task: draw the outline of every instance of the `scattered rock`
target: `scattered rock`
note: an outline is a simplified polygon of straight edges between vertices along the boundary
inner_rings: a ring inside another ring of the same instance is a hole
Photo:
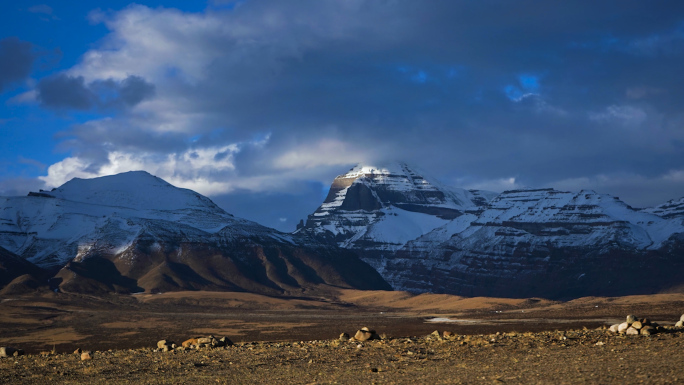
[[[629,327],[626,331],[625,333],[628,335],[638,335],[639,333],[640,332],[636,329],[632,327]]]
[[[629,323],[625,322],[623,323],[618,325],[618,332],[621,333],[625,333],[626,331],[629,327]]]
[[[211,337],[201,337],[197,339],[197,344],[211,344],[213,340],[213,338]]]
[[[199,345],[198,340],[198,338],[191,338],[187,340],[183,342],[182,342],[181,346],[185,348],[190,348],[190,347]]]
[[[442,335],[443,338],[446,339],[450,339],[455,337],[455,334],[452,332],[448,331],[444,331]]]
[[[675,328],[684,328],[684,321],[681,320],[679,321],[675,324]]]
[[[646,325],[648,326],[644,326],[640,331],[640,334],[643,335],[651,335],[656,333],[656,328],[652,327],[654,326]]]
[[[19,349],[11,347],[0,347],[0,358],[5,358],[15,356],[19,356],[24,355],[24,351],[21,349]]]
[[[81,353],[81,360],[83,361],[87,360],[91,360],[92,358],[92,352],[85,352]]]
[[[431,339],[442,340],[442,338],[440,332],[437,330],[434,331],[427,337]]]
[[[350,338],[349,334],[348,334],[344,332],[342,333],[341,333],[339,337],[339,341],[345,342],[349,340]]]
[[[633,323],[638,320],[637,319],[636,316],[632,315],[627,315],[626,320],[627,323],[631,325]]]
[[[73,353],[73,354],[80,355],[82,352],[83,351],[79,348],[77,348]]]
[[[354,336],[354,339],[361,342],[371,340],[375,340],[380,339],[378,335],[375,331],[376,330],[371,330],[366,327],[364,327],[359,330],[358,330]]]
[[[619,332],[618,327],[621,325],[617,324],[613,324],[615,325],[611,325],[609,329],[610,332],[617,333]]]
[[[640,321],[636,321],[632,323],[631,326],[632,327],[638,330],[640,330],[643,326],[641,322]]]

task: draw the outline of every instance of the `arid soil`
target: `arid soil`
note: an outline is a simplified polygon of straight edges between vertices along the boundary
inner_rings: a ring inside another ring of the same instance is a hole
[[[626,314],[646,317],[663,325],[673,325],[684,311],[684,295],[678,294],[608,298],[584,298],[567,302],[555,302],[539,299],[466,298],[442,295],[415,295],[399,292],[368,292],[337,290],[324,297],[275,298],[245,293],[187,292],[129,296],[91,297],[51,293],[0,299],[0,345],[25,349],[27,356],[0,359],[0,383],[46,384],[51,383],[219,383],[647,383],[684,383],[684,365],[681,360],[684,334],[676,330],[649,336],[618,336],[597,328],[623,321]],[[209,334],[229,337],[236,345],[225,348],[162,353],[152,351],[159,339],[178,341]],[[353,333],[364,325],[374,329],[387,339],[357,343],[336,341],[341,332]],[[456,338],[442,341],[427,337],[434,330],[455,332]],[[92,360],[83,361],[72,353],[77,348],[94,351]]]

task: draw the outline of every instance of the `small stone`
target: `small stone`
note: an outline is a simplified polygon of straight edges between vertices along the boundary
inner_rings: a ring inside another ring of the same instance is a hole
[[[631,325],[633,323],[638,320],[637,319],[636,316],[632,315],[628,315],[626,318],[626,322]]]
[[[621,333],[625,333],[626,331],[629,327],[629,323],[625,322],[618,325],[618,332]]]
[[[625,333],[628,335],[638,335],[639,333],[640,332],[636,329],[632,327],[629,327],[626,331]]]
[[[349,334],[347,334],[346,332],[342,332],[339,337],[339,341],[345,342],[349,340],[350,338]]]
[[[643,326],[641,322],[640,321],[636,321],[632,323],[631,326],[632,327],[638,330],[640,330]]]
[[[366,327],[364,327],[359,330],[358,330],[354,336],[354,339],[361,342],[371,340],[375,340],[380,339],[376,332]]]
[[[611,325],[609,329],[610,332],[616,333],[620,332],[618,330],[619,324],[613,324],[615,325]]]
[[[454,337],[455,336],[453,332],[448,331],[444,331],[442,334],[442,337],[445,339],[449,339]]]
[[[0,347],[0,358],[5,358],[13,356],[14,353],[17,349],[10,347]]]
[[[81,360],[83,361],[87,360],[91,360],[92,359],[92,355],[91,352],[83,352],[81,355]]]
[[[432,338],[439,340],[443,339],[442,338],[441,335],[438,330],[436,330],[432,332],[429,337]]]
[[[606,345],[601,341],[598,342],[594,345],[598,346],[601,346]]]

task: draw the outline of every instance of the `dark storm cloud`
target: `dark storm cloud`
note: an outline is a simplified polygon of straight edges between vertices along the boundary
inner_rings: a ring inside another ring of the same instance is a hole
[[[59,74],[54,76],[42,79],[37,86],[38,98],[42,106],[60,109],[64,108],[84,110],[91,109],[94,105],[96,100],[96,96],[85,84],[84,78],[80,76],[74,77],[64,74]]]
[[[684,178],[670,171],[684,170],[684,13],[684,2],[618,0],[555,2],[536,0],[500,1],[487,0],[381,1],[299,1],[251,0],[197,14],[134,6],[109,16],[110,45],[85,58],[78,68],[90,82],[82,87],[97,95],[100,108],[108,91],[117,104],[134,105],[154,95],[156,104],[144,111],[113,116],[110,122],[98,121],[96,131],[84,126],[73,131],[73,144],[84,152],[107,139],[99,159],[114,150],[180,153],[184,149],[236,144],[240,151],[230,153],[236,166],[230,177],[272,180],[287,170],[293,186],[305,180],[328,181],[356,161],[404,160],[418,165],[444,180],[470,184],[511,178],[531,187],[560,183],[564,188],[602,186],[613,192],[634,187],[638,181],[655,181],[673,197],[684,195]],[[631,195],[635,205],[661,195],[642,189]],[[143,76],[115,84],[108,78],[116,71]],[[135,144],[136,129],[148,132],[143,144]],[[250,191],[268,191],[270,184],[254,185]],[[226,151],[213,154],[218,162],[229,158]],[[240,203],[248,200],[249,194],[241,194]]]
[[[32,51],[33,45],[27,41],[22,41],[15,37],[11,37],[0,40],[0,92],[4,91],[10,84],[24,80],[29,76],[36,57]]]
[[[59,109],[66,109],[87,110],[95,107],[102,108],[125,108],[132,107],[153,96],[155,91],[154,85],[147,82],[139,76],[129,76],[120,82],[109,79],[102,81],[97,81],[87,84],[82,76],[72,76],[62,73],[42,79],[39,83],[37,89],[39,102],[45,107]]]

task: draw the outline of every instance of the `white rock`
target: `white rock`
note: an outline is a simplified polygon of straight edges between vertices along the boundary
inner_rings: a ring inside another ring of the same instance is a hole
[[[624,333],[629,328],[629,324],[626,322],[623,323],[618,325],[618,332],[620,333]]]

